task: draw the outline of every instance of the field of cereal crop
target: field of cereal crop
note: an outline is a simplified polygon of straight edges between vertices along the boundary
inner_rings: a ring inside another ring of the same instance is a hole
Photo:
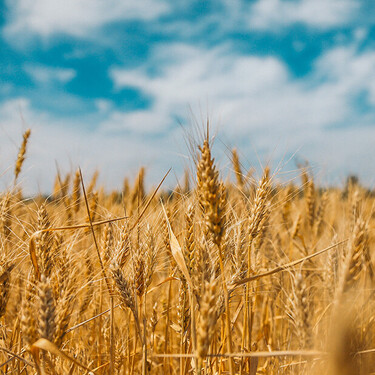
[[[231,151],[232,179],[224,181],[212,155],[212,142],[207,131],[192,157],[196,166],[194,173],[186,172],[183,184],[169,192],[161,185],[152,191],[145,188],[145,168],[130,180],[125,179],[123,190],[107,193],[97,183],[97,174],[85,182],[79,169],[65,176],[57,175],[53,195],[48,198],[37,196],[32,199],[23,196],[22,187],[17,182],[27,153],[30,131],[25,132],[14,170],[15,187],[1,193],[0,217],[1,269],[0,315],[1,319],[0,370],[2,374],[251,374],[369,374],[374,367],[375,331],[373,313],[375,272],[372,256],[374,249],[374,193],[364,188],[354,179],[349,179],[344,189],[322,188],[316,184],[307,167],[300,169],[300,182],[281,183],[267,166],[258,181],[251,172],[243,169],[236,150]]]

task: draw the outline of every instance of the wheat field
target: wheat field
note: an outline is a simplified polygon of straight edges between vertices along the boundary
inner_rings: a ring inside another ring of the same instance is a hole
[[[97,173],[85,182],[79,169],[64,176],[58,174],[51,197],[24,197],[18,181],[27,152],[30,130],[24,136],[14,168],[14,185],[1,194],[0,211],[1,270],[0,313],[0,374],[160,374],[173,375],[202,374],[370,374],[375,372],[374,282],[375,272],[372,257],[375,195],[351,178],[344,188],[320,188],[308,168],[300,167],[300,181],[279,182],[276,172],[265,167],[259,179],[242,167],[236,149],[231,153],[232,176],[224,180],[212,155],[212,141],[207,133],[193,151],[194,171],[187,171],[183,181],[172,192],[163,187],[163,179],[157,188],[146,189],[144,167],[133,178],[125,179],[123,189],[109,193],[97,184]]]

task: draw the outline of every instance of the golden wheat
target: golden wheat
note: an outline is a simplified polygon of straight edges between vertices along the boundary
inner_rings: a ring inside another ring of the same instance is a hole
[[[253,169],[245,170],[235,149],[230,156],[234,171],[225,180],[214,157],[214,147],[207,131],[201,147],[194,150],[195,173],[184,172],[181,182],[173,192],[163,188],[149,192],[145,183],[146,169],[141,167],[137,176],[127,176],[120,191],[106,192],[98,183],[98,170],[92,177],[85,191],[80,170],[56,176],[52,197],[35,196],[31,199],[23,199],[20,186],[13,186],[2,192],[0,200],[0,341],[0,372],[6,374],[108,374],[112,375],[159,374],[175,375],[232,374],[286,374],[370,374],[375,372],[374,262],[375,194],[353,179],[342,189],[335,187],[323,189],[315,182],[305,166],[301,168],[302,184],[284,183],[266,166],[256,184]],[[30,134],[29,129],[24,136],[15,167],[15,182],[20,175]]]

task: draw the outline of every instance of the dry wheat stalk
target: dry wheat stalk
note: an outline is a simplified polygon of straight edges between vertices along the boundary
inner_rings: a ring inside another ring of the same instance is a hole
[[[54,264],[52,248],[54,240],[54,234],[51,232],[42,232],[38,234],[36,241],[36,249],[40,262],[39,266],[42,271],[46,277],[50,277],[53,267],[54,269]],[[48,228],[51,226],[48,213],[46,208],[46,204],[44,202],[39,208],[37,212],[37,230],[40,231]]]
[[[104,264],[107,265],[111,262],[114,255],[114,241],[113,226],[111,222],[110,222],[106,224],[105,223],[104,230],[102,240],[102,244],[101,248],[103,251],[103,256]]]
[[[249,221],[248,235],[250,244],[260,233],[263,227],[265,221],[265,217],[269,214],[267,209],[268,205],[268,201],[271,190],[271,182],[269,174],[269,168],[265,168],[262,178],[259,183],[259,187],[257,189],[253,205],[252,206]]]
[[[50,341],[54,341],[56,330],[56,309],[52,291],[50,285],[50,280],[43,275],[42,274],[41,280],[38,285],[39,309],[39,322],[38,331],[39,337],[44,338]]]
[[[185,215],[185,228],[186,226],[185,233],[185,245],[184,250],[185,248],[184,256],[185,254],[185,261],[189,272],[191,275],[193,271],[191,265],[194,260],[196,248],[195,249],[194,226],[194,206],[190,204]]]
[[[239,160],[238,153],[236,149],[233,149],[232,152],[232,162],[238,188],[241,190],[243,190],[244,186],[244,180],[242,172],[241,165]]]
[[[225,190],[223,184],[219,182],[219,175],[214,164],[214,160],[211,156],[211,150],[207,138],[200,149],[201,155],[197,167],[197,182],[198,200],[203,212],[203,218],[207,233],[211,236],[214,243],[219,247],[224,233],[225,216],[224,212],[225,196]]]
[[[34,304],[35,302],[33,298],[34,294],[33,285],[30,281],[26,285],[26,292],[22,302],[21,313],[21,321],[20,319],[22,336],[25,343],[28,348],[38,339],[37,324],[37,316],[35,313],[35,308]]]
[[[0,205],[0,214],[1,226],[2,234],[6,240],[10,235],[11,233],[12,220],[11,217],[11,204],[10,200],[12,195],[8,192],[2,197]]]
[[[9,265],[5,262],[1,262],[3,263],[0,268],[0,280],[1,278],[0,287],[0,318],[5,314],[10,295],[11,279],[10,281],[11,272],[14,267],[14,265]]]
[[[316,207],[315,198],[315,188],[314,183],[312,179],[308,179],[310,180],[307,182],[305,199],[306,201],[307,221],[311,229],[312,228],[313,228],[315,220],[315,211]]]
[[[366,224],[364,220],[360,218],[358,218],[356,223],[354,229],[351,241],[349,245],[349,250],[347,254],[347,258],[344,270],[343,271],[343,280],[342,280],[344,292],[350,288],[359,279],[360,275],[363,265],[363,255],[366,248],[367,247],[368,237]]]
[[[81,201],[81,184],[79,168],[75,173],[74,179],[73,182],[72,199],[73,209],[76,214],[79,210]]]
[[[15,177],[15,181],[16,181],[21,171],[21,169],[25,159],[26,149],[29,137],[30,137],[31,131],[32,130],[28,129],[24,132],[23,137],[23,141],[20,148],[15,166],[14,173]]]
[[[120,227],[120,236],[117,245],[116,252],[117,260],[121,268],[125,266],[129,259],[130,253],[130,245],[131,247],[128,224],[127,226],[127,223]]]
[[[219,317],[217,309],[217,298],[219,295],[219,286],[217,280],[213,279],[209,281],[205,281],[202,290],[202,296],[200,306],[200,317],[197,329],[197,346],[198,366],[198,370],[202,371],[203,367],[203,362],[206,358],[213,335],[218,317]]]
[[[125,277],[122,271],[116,263],[113,263],[111,267],[112,275],[114,279],[116,286],[122,301],[126,307],[130,308],[133,313],[136,314],[135,302],[134,297],[134,291],[130,284]]]

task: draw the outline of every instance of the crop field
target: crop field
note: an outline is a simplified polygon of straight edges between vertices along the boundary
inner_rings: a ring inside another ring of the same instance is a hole
[[[141,168],[137,176],[125,178],[122,191],[107,192],[97,184],[98,173],[88,177],[78,169],[66,175],[57,174],[53,194],[49,197],[25,197],[18,182],[27,153],[30,131],[25,132],[14,169],[14,184],[1,194],[0,205],[1,282],[0,299],[0,374],[163,374],[167,375],[230,374],[324,374],[335,375],[370,374],[375,372],[374,281],[374,211],[375,195],[352,177],[343,188],[323,188],[315,181],[308,167],[300,167],[298,181],[281,182],[276,172],[265,166],[260,177],[243,168],[236,149],[231,152],[231,176],[224,179],[213,157],[213,142],[207,131],[191,152],[194,170],[187,171],[181,183],[170,191],[164,188],[161,175],[159,186],[149,189],[145,183],[146,168]]]

